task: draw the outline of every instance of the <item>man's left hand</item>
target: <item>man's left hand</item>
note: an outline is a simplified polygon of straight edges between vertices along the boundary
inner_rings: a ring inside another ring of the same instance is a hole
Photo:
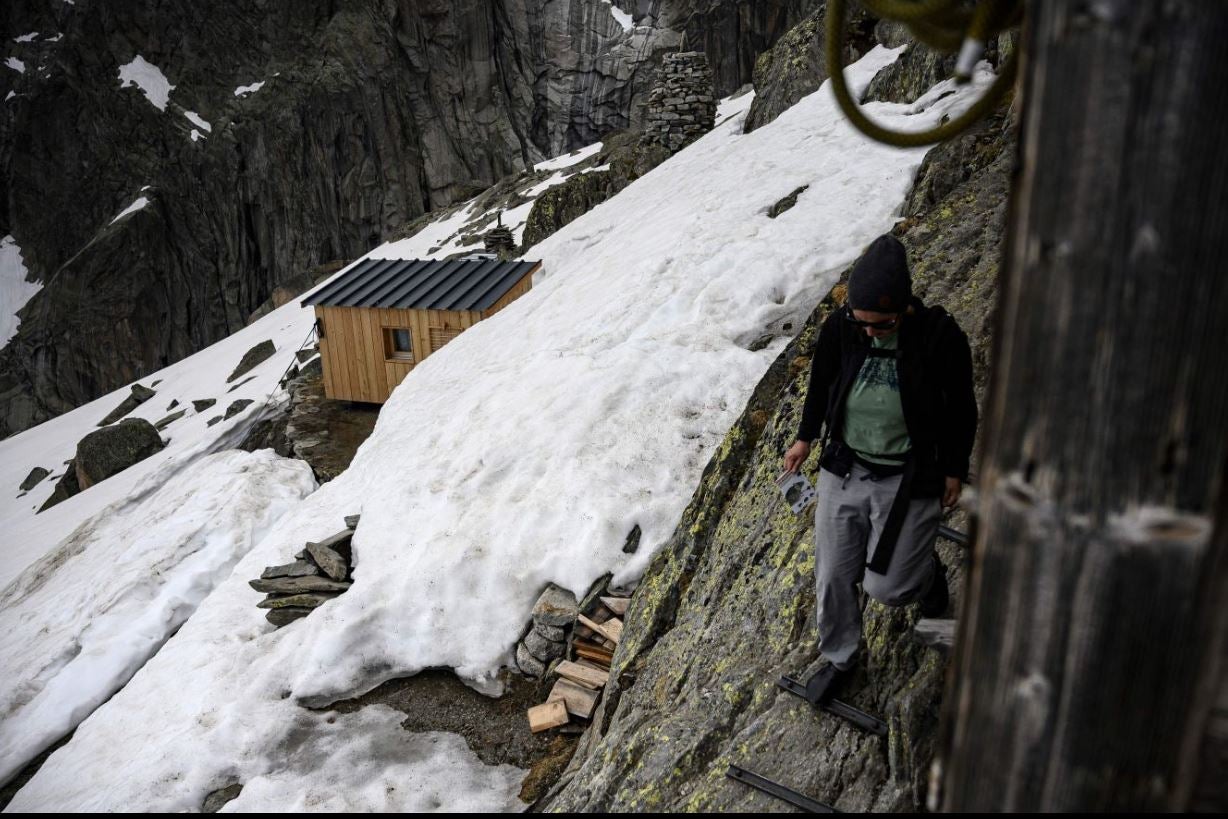
[[[961,492],[962,484],[959,478],[951,477],[945,477],[945,489],[941,504],[944,510],[954,508],[958,502]]]

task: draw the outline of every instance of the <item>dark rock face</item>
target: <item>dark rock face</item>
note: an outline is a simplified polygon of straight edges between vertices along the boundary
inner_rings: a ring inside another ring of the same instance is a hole
[[[843,299],[843,285],[837,285],[770,368],[709,465],[673,536],[655,556],[632,599],[609,679],[592,722],[560,780],[538,807],[549,811],[692,810],[720,811],[777,808],[780,804],[725,777],[728,763],[742,764],[846,811],[923,810],[946,657],[916,638],[917,605],[891,609],[871,600],[864,609],[865,666],[851,681],[846,699],[889,722],[888,738],[872,737],[776,688],[780,674],[806,677],[819,667],[815,621],[813,516],[790,513],[773,481],[797,429],[818,322]],[[978,397],[983,395],[1006,197],[1014,145],[1006,119],[999,114],[962,137],[934,149],[925,159],[905,220],[897,229],[908,249],[916,293],[928,303],[940,303],[953,313],[972,341]],[[962,594],[963,567],[957,547],[938,541],[953,596]],[[817,474],[818,452],[802,467],[813,481]],[[960,512],[947,525],[966,528]]]
[[[817,0],[737,0],[722,2],[718,0],[679,0],[664,3],[659,0],[650,4],[654,9],[659,8],[665,19],[685,32],[682,50],[696,50],[706,54],[714,74],[714,82],[718,97],[726,96],[751,81],[757,56],[768,48],[821,3]]]
[[[644,140],[635,132],[622,132],[606,139],[602,150],[594,160],[596,165],[610,164],[609,171],[594,171],[574,175],[563,183],[547,190],[537,198],[526,222],[519,253],[523,254],[531,247],[612,196],[670,156],[670,151],[663,146]]]
[[[826,4],[815,9],[771,48],[761,54],[755,64],[753,78],[756,95],[746,116],[743,131],[748,133],[772,121],[781,113],[804,97],[818,89],[828,76],[826,64]],[[844,38],[846,49],[843,59],[846,65],[860,57],[874,45],[874,19],[858,8],[846,15]]]
[[[928,303],[940,303],[952,313],[970,338],[978,396],[985,389],[991,354],[991,331],[996,314],[1000,240],[1005,223],[1010,180],[1015,168],[1015,121],[1001,111],[957,137],[934,148],[923,161],[905,209],[906,218],[895,228],[908,251],[914,292]]]
[[[479,0],[376,3],[372,0],[221,0],[206,7],[186,0],[59,4],[12,0],[7,5],[6,37],[40,30],[45,38],[10,46],[31,68],[0,73],[0,97],[13,90],[0,126],[0,167],[10,194],[0,206],[0,234],[14,234],[33,277],[45,285],[22,310],[18,334],[0,353],[0,437],[27,428],[185,356],[244,326],[248,317],[318,264],[358,256],[422,213],[462,200],[528,165],[636,123],[662,55],[688,38],[717,57],[719,90],[744,83],[755,56],[800,17],[804,1],[656,0],[635,4],[636,27],[625,32],[606,4],[581,0]],[[136,87],[120,88],[119,69],[138,55],[161,70],[174,88],[162,112]],[[186,116],[190,110],[212,125],[207,133]],[[146,207],[114,219],[141,196]],[[263,88],[236,96],[236,89],[259,82]]]
[[[144,419],[132,418],[95,431],[87,435],[78,442],[74,463],[78,484],[82,490],[123,470],[158,451],[163,447],[163,443],[154,426]]]
[[[956,59],[954,55],[942,55],[920,44],[910,43],[895,63],[883,69],[871,82],[862,101],[913,102],[936,83],[952,76]]]
[[[889,21],[880,21],[875,29],[876,40],[889,47],[905,44],[909,45],[895,63],[882,70],[871,82],[863,97],[863,102],[880,101],[908,103],[913,102],[936,83],[953,76],[956,59],[954,54],[942,54],[914,41],[904,25]],[[984,57],[997,67],[1012,52],[1017,34],[1013,31],[1005,32],[988,44]]]

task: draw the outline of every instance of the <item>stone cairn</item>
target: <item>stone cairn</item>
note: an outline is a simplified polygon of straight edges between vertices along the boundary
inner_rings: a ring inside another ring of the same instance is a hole
[[[502,259],[505,254],[509,255],[515,252],[516,244],[512,230],[503,225],[500,212],[497,218],[497,225],[483,235],[485,251],[499,254]]]
[[[341,594],[351,586],[352,554],[352,537],[360,515],[344,517],[346,529],[320,542],[308,542],[303,550],[295,554],[295,562],[266,568],[260,578],[248,582],[255,590],[268,594],[257,606],[268,610],[266,618],[279,628],[308,615],[317,607]]]
[[[572,718],[589,721],[608,677],[613,655],[621,638],[623,622],[630,598],[605,589],[605,580],[595,586],[583,602],[578,602],[573,594],[552,584],[541,595],[533,608],[531,628],[517,646],[516,664],[524,674],[536,678],[558,675],[545,702],[527,709],[530,728],[534,733],[560,727],[564,732],[583,730]]]
[[[705,55],[700,52],[681,52],[665,55],[660,74],[660,81],[650,94],[646,116],[645,140],[662,145],[673,154],[714,127],[716,108],[713,77]]]

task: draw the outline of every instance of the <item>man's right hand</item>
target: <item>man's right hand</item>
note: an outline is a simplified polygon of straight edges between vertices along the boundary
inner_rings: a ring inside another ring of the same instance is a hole
[[[797,472],[810,454],[811,446],[808,442],[801,440],[797,440],[790,448],[787,452],[784,459],[785,472]]]

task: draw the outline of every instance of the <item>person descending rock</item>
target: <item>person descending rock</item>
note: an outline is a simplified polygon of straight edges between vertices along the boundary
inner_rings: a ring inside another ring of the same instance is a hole
[[[947,571],[933,549],[943,508],[954,508],[967,477],[977,421],[969,341],[957,322],[942,307],[928,307],[913,295],[905,247],[891,234],[875,238],[851,271],[845,305],[832,312],[822,324],[812,360],[808,390],[796,439],[784,457],[785,471],[796,472],[806,460],[822,423],[826,423],[815,506],[816,596],[820,651],[826,661],[807,683],[807,698],[817,704],[832,700],[858,660],[862,621],[856,585],[860,582],[867,595],[891,607],[920,601],[923,616],[943,615],[948,605]]]

